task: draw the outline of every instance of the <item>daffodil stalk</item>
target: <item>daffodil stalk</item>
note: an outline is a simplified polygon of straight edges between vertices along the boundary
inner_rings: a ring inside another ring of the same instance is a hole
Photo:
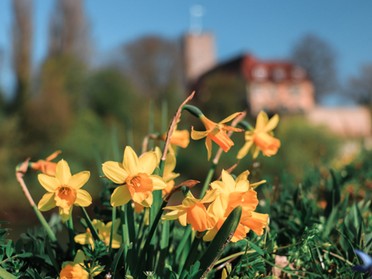
[[[70,247],[69,251],[71,254],[71,256],[74,256],[76,251],[75,246],[74,235],[75,237],[74,226],[72,216],[73,215],[70,215],[66,223],[68,231],[69,239],[69,245]]]
[[[160,171],[159,175],[162,176],[163,172],[163,170],[167,154],[169,148],[170,142],[171,137],[181,117],[182,110],[186,108],[184,107],[190,107],[187,104],[193,97],[195,93],[196,92],[192,92],[179,107],[174,117],[168,130],[162,155],[161,161],[160,164]]]
[[[114,232],[114,227],[112,224],[110,232],[109,247],[109,252],[111,256],[112,250],[112,243]],[[116,220],[116,207],[112,207],[112,221]]]
[[[253,126],[251,124],[244,120],[241,121],[237,124],[243,128],[247,131],[248,130],[254,130]]]
[[[192,262],[194,262],[197,257],[198,259],[198,248],[202,240],[205,233],[206,232],[197,232],[195,237],[193,241],[188,255],[186,259],[185,263],[182,268],[181,275],[182,273],[182,271],[186,270],[190,266]]]
[[[53,231],[44,217],[39,210],[34,201],[24,181],[23,177],[24,175],[27,171],[28,167],[29,159],[27,159],[21,164],[16,168],[16,178],[20,185],[27,199],[34,211],[41,224],[47,233],[51,241],[55,242],[58,240],[57,239]]]
[[[94,226],[93,225],[91,220],[89,216],[84,207],[80,206],[81,209],[83,213],[83,216],[86,222],[88,227],[92,234],[93,238],[95,241],[99,241],[100,239],[100,238]]]

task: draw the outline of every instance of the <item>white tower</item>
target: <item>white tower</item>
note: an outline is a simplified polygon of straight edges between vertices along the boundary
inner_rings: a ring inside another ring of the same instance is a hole
[[[200,5],[195,5],[190,8],[190,28],[189,33],[184,36],[183,44],[184,52],[185,74],[186,81],[189,83],[193,82],[205,72],[215,66],[216,62],[215,46],[215,42],[214,35],[209,32],[204,32],[202,26],[202,19],[205,14],[204,8]]]

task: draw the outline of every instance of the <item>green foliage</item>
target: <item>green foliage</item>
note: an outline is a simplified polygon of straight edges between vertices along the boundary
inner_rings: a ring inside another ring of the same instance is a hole
[[[284,169],[293,176],[296,181],[300,182],[307,170],[316,167],[329,166],[333,159],[338,157],[341,140],[322,127],[317,127],[312,125],[305,119],[300,116],[282,117],[275,136],[281,139],[281,146],[275,157],[263,157],[256,159],[262,167],[262,173],[268,174],[276,176],[280,175],[281,170]],[[280,164],[280,168],[276,167]]]
[[[136,112],[135,108],[138,101],[136,101],[136,96],[128,79],[121,73],[113,68],[109,69],[102,69],[91,75],[87,82],[85,97],[87,106],[91,108],[101,117],[115,117],[125,124],[132,118],[131,115]]]
[[[211,73],[210,76],[197,90],[198,94],[197,99],[198,105],[204,113],[213,119],[218,120],[221,115],[227,116],[236,111],[244,111],[247,107],[245,82],[242,77],[227,73],[220,73]]]

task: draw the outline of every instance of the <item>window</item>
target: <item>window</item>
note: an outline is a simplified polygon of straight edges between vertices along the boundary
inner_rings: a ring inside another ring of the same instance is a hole
[[[255,79],[262,80],[266,78],[267,76],[267,71],[265,67],[261,65],[257,65],[259,66],[254,67],[252,71],[252,74]]]
[[[285,72],[283,68],[278,67],[273,70],[273,79],[276,81],[280,81],[284,79],[285,77]]]

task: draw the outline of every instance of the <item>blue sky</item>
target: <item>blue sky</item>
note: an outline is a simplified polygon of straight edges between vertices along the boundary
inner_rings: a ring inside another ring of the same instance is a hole
[[[100,55],[109,52],[120,44],[129,42],[143,35],[155,34],[172,39],[177,39],[190,28],[190,8],[194,5],[202,5],[204,9],[204,15],[202,19],[202,30],[214,32],[216,39],[218,59],[222,61],[244,52],[249,52],[262,59],[283,59],[289,56],[294,45],[303,35],[310,33],[315,34],[329,43],[336,50],[338,74],[343,82],[353,75],[357,75],[361,66],[367,63],[372,63],[372,1],[368,0],[247,0],[202,0],[196,1],[180,0],[85,0],[86,15],[91,25],[91,33],[94,45]],[[48,24],[54,0],[34,0],[34,66],[38,65],[46,53]],[[10,58],[11,54],[11,0],[0,0],[0,48],[5,59],[0,69],[0,84],[8,88],[11,84]]]

